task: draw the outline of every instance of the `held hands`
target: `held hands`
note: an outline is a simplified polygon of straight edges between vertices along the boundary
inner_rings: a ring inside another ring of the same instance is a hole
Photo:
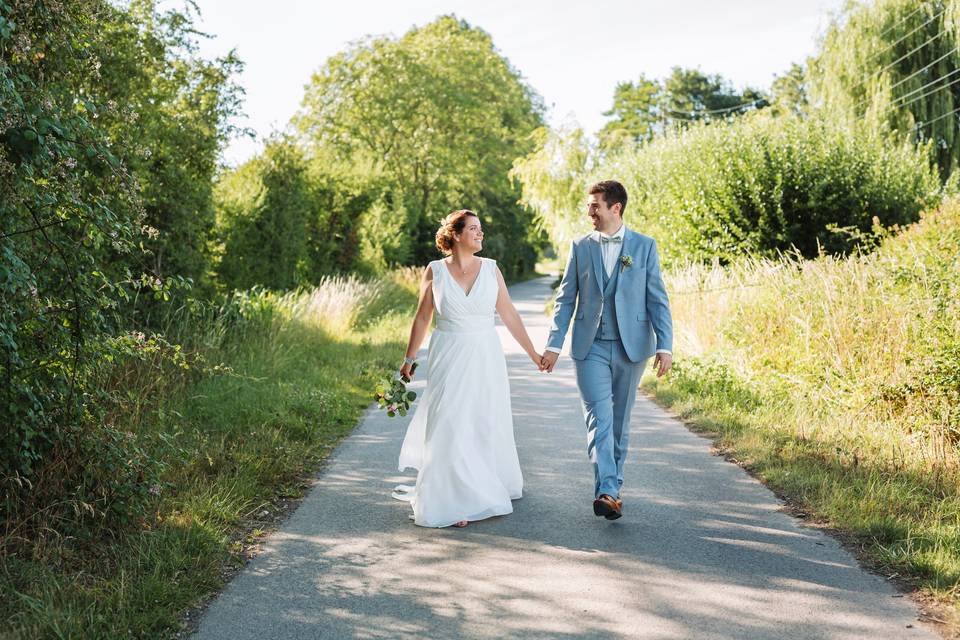
[[[535,352],[532,352],[528,354],[531,359],[540,372],[544,371],[541,355]]]
[[[666,374],[670,369],[672,365],[672,355],[670,354],[661,352],[656,354],[653,364],[657,377],[659,378]],[[553,351],[545,350],[541,357],[539,365],[540,371],[544,371],[549,373],[554,370],[559,354]]]
[[[540,371],[545,371],[549,373],[553,371],[559,356],[559,354],[553,351],[545,350],[541,356],[540,367]]]

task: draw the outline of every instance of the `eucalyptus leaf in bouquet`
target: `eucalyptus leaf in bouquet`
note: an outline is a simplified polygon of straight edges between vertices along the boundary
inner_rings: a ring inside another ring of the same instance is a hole
[[[389,417],[401,416],[405,417],[409,411],[411,403],[418,397],[415,392],[407,390],[406,385],[411,380],[405,374],[391,380],[383,380],[377,385],[375,398],[380,408],[385,408]],[[411,373],[415,372],[417,364],[413,363]]]

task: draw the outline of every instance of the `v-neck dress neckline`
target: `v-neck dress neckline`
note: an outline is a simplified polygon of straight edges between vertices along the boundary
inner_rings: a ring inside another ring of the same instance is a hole
[[[484,262],[483,258],[478,258],[480,261],[480,268],[478,269],[478,273],[470,287],[469,291],[465,291],[453,275],[445,259],[440,260],[443,263],[448,275],[457,287],[463,294],[465,298],[470,298],[470,296],[476,288],[482,274],[484,266]]]

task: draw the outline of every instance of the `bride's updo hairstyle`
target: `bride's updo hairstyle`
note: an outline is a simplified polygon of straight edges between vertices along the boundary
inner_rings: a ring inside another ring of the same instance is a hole
[[[445,255],[449,255],[453,253],[454,239],[455,234],[460,234],[465,227],[468,217],[478,217],[477,214],[467,209],[461,209],[448,214],[443,220],[440,227],[436,233],[436,247]]]

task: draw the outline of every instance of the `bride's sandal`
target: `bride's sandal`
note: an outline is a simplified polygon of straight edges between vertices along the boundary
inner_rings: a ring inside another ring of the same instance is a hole
[[[451,526],[457,528],[463,528],[469,525],[469,521],[465,520],[463,520],[455,523],[449,526]]]

